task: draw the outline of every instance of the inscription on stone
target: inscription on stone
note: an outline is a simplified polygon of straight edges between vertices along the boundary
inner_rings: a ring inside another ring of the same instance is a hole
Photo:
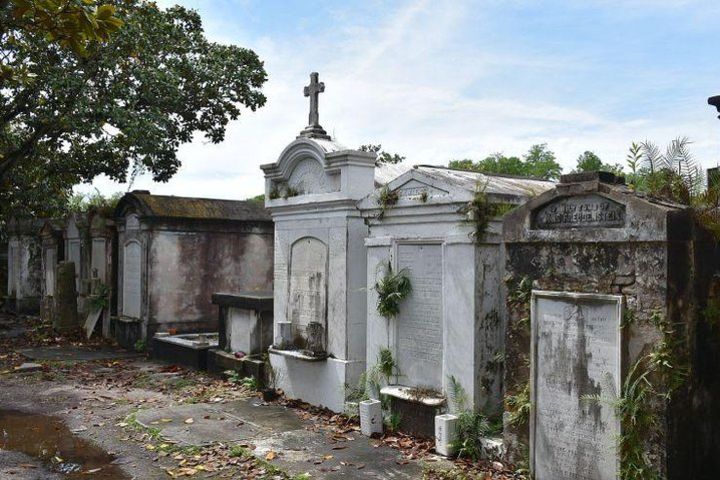
[[[136,318],[140,318],[141,308],[141,247],[139,242],[135,241],[131,241],[124,246],[123,273],[123,315],[127,317]]]
[[[289,290],[289,312],[291,321],[297,333],[305,338],[305,331],[309,323],[313,322],[320,323],[324,328],[326,324],[327,282],[326,274],[327,268],[327,246],[318,239],[308,237],[299,240],[293,244],[291,251],[290,283]]]
[[[533,332],[532,386],[534,411],[532,420],[531,455],[534,478],[538,480],[616,480],[618,464],[616,449],[616,438],[619,433],[619,425],[611,405],[583,400],[584,395],[597,395],[609,399],[616,398],[620,385],[620,351],[619,338],[621,314],[621,297],[608,295],[573,294],[559,292],[544,292],[534,291],[533,296],[532,320]]]
[[[413,288],[411,295],[405,300],[397,319],[396,335],[398,366],[403,375],[401,382],[413,386],[433,387],[439,390],[442,386],[442,355],[443,351],[442,308],[442,245],[416,245],[406,244],[398,246],[397,253],[398,270],[406,269]]]
[[[612,228],[625,226],[625,206],[599,195],[586,195],[559,199],[538,209],[534,215],[534,228],[541,229],[556,229],[602,227]]]
[[[433,198],[447,196],[449,192],[435,188],[431,186],[415,180],[412,180],[399,187],[396,191],[399,198],[414,200],[418,200],[423,199],[427,200]]]

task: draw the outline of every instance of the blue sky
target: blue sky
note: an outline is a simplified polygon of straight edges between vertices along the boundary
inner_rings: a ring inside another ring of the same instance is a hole
[[[592,149],[607,163],[623,162],[630,142],[648,139],[663,145],[678,136],[690,136],[696,157],[704,166],[715,166],[720,158],[720,120],[706,102],[708,96],[720,93],[720,31],[714,22],[720,13],[720,2],[687,0],[461,1],[359,1],[337,2],[228,0],[160,1],[165,6],[178,3],[200,11],[209,39],[254,49],[265,62],[269,77],[265,90],[269,103],[257,112],[248,112],[230,126],[225,143],[211,146],[200,138],[180,150],[183,168],[168,184],[156,184],[143,176],[132,188],[148,188],[154,193],[240,199],[263,192],[260,164],[272,162],[307,122],[307,101],[301,93],[311,71],[318,71],[327,88],[320,100],[320,120],[324,128],[348,147],[381,142],[388,150],[406,155],[410,164],[444,164],[455,158],[481,158],[493,152],[521,155],[534,143],[547,143],[566,170],[571,170],[579,153]],[[96,187],[107,193],[129,188],[100,178],[82,192]]]

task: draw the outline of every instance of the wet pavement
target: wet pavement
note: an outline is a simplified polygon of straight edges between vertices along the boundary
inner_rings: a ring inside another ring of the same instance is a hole
[[[45,475],[49,471],[55,474],[63,474],[62,478],[71,479],[87,478],[88,474],[98,480],[124,480],[129,478],[114,462],[115,458],[93,444],[74,435],[62,421],[55,417],[9,410],[0,410],[0,452],[18,452],[32,459],[39,460],[41,464],[27,462],[26,458],[7,455],[6,460],[16,461],[14,468],[20,471],[26,470],[31,476],[37,473]]]

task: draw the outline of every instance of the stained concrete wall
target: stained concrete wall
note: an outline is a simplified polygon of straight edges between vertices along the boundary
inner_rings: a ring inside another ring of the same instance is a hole
[[[217,292],[270,291],[273,285],[273,232],[271,222],[237,222],[165,221],[142,220],[130,213],[118,226],[117,299],[119,317],[128,317],[124,307],[124,266],[125,246],[132,242],[138,242],[140,246],[141,277],[139,318],[143,338],[168,329],[177,329],[178,333],[202,331],[218,331],[217,308],[211,302],[212,294]]]
[[[157,230],[150,233],[148,261],[148,322],[151,330],[165,330],[176,327],[180,331],[217,331],[217,308],[211,302],[212,293],[219,292],[262,291],[272,290],[272,265],[273,251],[272,234],[267,232],[190,232]]]

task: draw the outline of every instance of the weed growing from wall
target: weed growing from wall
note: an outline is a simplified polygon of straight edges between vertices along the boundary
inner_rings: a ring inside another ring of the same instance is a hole
[[[374,288],[378,295],[377,308],[379,314],[389,320],[396,317],[400,311],[400,304],[412,291],[412,285],[405,269],[395,272],[393,271],[391,263],[388,261],[384,276],[376,282]]]
[[[399,199],[398,192],[390,190],[386,184],[380,191],[378,195],[377,202],[380,207],[380,211],[376,218],[382,219],[386,211],[397,203]]]

